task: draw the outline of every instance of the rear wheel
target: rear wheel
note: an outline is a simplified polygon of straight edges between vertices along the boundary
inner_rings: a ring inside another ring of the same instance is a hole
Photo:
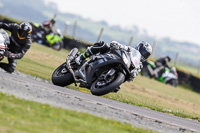
[[[177,87],[178,85],[178,81],[175,79],[173,79],[167,82],[167,84],[170,84],[172,86]]]
[[[106,72],[105,72],[101,74],[92,84],[90,88],[92,94],[95,95],[99,96],[104,95],[108,93],[113,91],[114,90],[118,87],[124,82],[125,78],[124,74],[120,72],[117,72],[113,75],[109,77],[107,77],[105,78],[104,76]]]
[[[52,81],[54,85],[62,86],[63,87],[68,85],[74,82],[74,79],[72,75],[66,67],[66,63],[64,63],[61,65],[53,72],[52,77]]]
[[[63,47],[63,42],[59,41],[59,42],[54,43],[52,46],[53,49],[60,51]]]

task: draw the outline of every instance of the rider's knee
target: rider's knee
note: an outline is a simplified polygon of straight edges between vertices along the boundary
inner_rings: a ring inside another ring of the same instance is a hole
[[[12,73],[16,70],[14,68],[10,67],[7,69],[8,74],[9,73]]]

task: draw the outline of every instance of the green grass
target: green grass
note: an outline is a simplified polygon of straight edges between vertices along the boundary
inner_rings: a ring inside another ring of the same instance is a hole
[[[154,131],[149,130],[145,130],[140,128],[134,127],[128,124],[125,124],[111,120],[108,120],[84,113],[75,112],[75,111],[66,110],[59,108],[52,107],[48,105],[41,104],[20,99],[1,93],[0,94],[0,133],[23,133],[27,132],[32,133],[46,133],[44,132],[53,133],[63,133],[61,132],[74,133],[78,132],[85,133],[101,132],[104,133],[110,132],[123,133],[130,133],[134,132],[143,133],[149,132],[150,133]],[[54,69],[58,67],[61,63],[65,62],[67,55],[70,52],[66,50],[56,51],[37,44],[33,44],[31,48],[24,57],[24,58],[18,61],[17,70],[26,73],[49,80],[51,79],[51,75]],[[75,89],[79,89],[71,84],[70,88]],[[5,58],[2,62],[8,62]]]
[[[184,65],[180,63],[180,64],[177,65],[177,68],[180,70],[185,72],[186,73],[191,74],[195,76],[200,77],[200,75],[199,71],[197,67],[190,66],[188,65]]]
[[[0,93],[0,132],[3,133],[60,133],[95,133],[93,132],[100,133],[107,133],[111,132],[118,133],[130,133],[134,132],[141,133],[150,133],[154,132],[150,130],[145,130],[140,128],[132,127],[131,125],[110,120],[98,117],[84,113],[77,112],[54,107],[45,104],[41,104],[16,98],[14,96],[10,96],[2,93]]]
[[[33,44],[30,50],[31,51],[28,51],[24,58],[18,61],[17,70],[22,72],[26,73],[39,77],[49,80],[50,80],[53,70],[66,61],[66,58],[69,52],[70,51],[65,50],[59,51],[59,52],[41,45]]]
[[[135,105],[148,108],[157,111],[175,115],[180,117],[194,119],[200,121],[200,94],[199,94],[187,89],[183,89],[182,87],[177,87],[177,88],[169,86],[159,82],[152,79],[149,79],[145,77],[138,76],[133,82],[122,85],[122,88],[119,93],[115,95],[113,94],[109,94],[105,96],[104,97],[120,101],[126,103]]]
[[[200,122],[200,94],[184,88],[180,86],[176,88],[164,84],[149,78],[139,76],[132,82],[123,84],[121,90],[117,93],[111,93],[104,96],[104,97],[135,105],[146,107],[150,109],[171,114],[182,117],[187,118],[196,119]],[[17,70],[23,72],[46,79],[51,80],[51,76],[54,70],[61,64],[66,60],[67,55],[69,51],[65,50],[58,52],[40,45],[33,44],[31,48],[28,52],[24,57],[24,58],[18,61]],[[71,89],[73,89],[87,93],[91,93],[87,89],[76,87],[72,84],[73,85],[67,86]]]

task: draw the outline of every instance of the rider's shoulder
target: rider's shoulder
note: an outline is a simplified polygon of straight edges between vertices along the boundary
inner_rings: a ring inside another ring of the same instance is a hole
[[[19,27],[19,24],[15,23],[11,23],[8,25],[15,27]]]
[[[8,24],[11,29],[18,29],[19,27],[20,26],[16,23],[10,23]]]

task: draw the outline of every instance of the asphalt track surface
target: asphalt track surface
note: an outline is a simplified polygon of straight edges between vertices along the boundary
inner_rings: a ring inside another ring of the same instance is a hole
[[[128,123],[134,126],[150,129],[160,132],[172,133],[187,132],[200,132],[200,123],[194,120],[186,119],[167,114],[140,107],[123,103],[116,101],[84,93],[78,91],[65,88],[53,85],[49,82],[42,79],[33,77],[22,73],[16,72],[13,74],[9,74],[1,70],[0,73],[0,91],[6,93],[13,95],[17,97],[32,101],[34,101],[66,109],[74,110],[88,113],[109,119],[113,119],[119,121]]]

